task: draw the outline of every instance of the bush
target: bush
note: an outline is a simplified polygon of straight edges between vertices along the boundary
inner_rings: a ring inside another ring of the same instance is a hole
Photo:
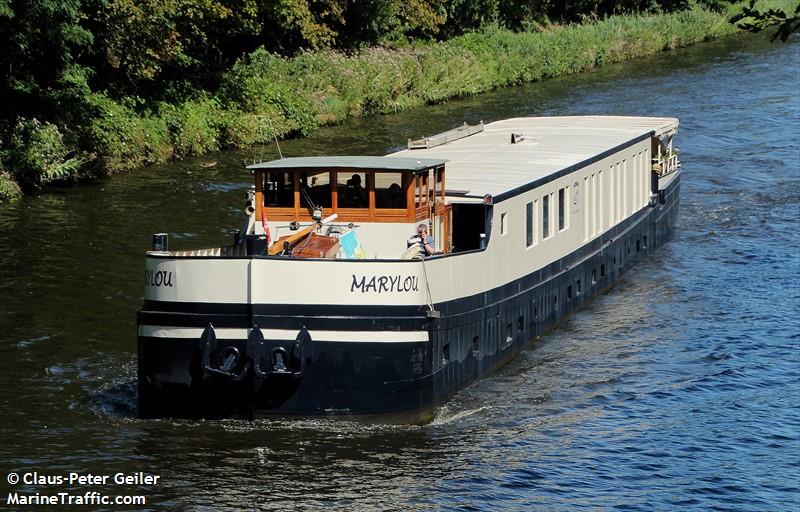
[[[313,80],[313,74],[302,72],[297,74],[296,64],[302,65],[302,60],[298,61],[283,58],[260,49],[236,63],[223,79],[220,96],[226,104],[233,105],[245,112],[273,117],[277,112],[276,129],[281,134],[297,133],[307,135],[321,124],[317,116],[318,109],[313,100],[308,80]]]
[[[159,117],[164,120],[172,142],[175,157],[180,158],[201,155],[207,152],[219,150],[219,134],[221,110],[216,100],[204,98],[188,101],[176,106],[163,103],[159,110]]]
[[[86,160],[73,149],[69,149],[65,144],[61,133],[57,126],[49,123],[42,123],[37,118],[25,119],[17,119],[11,135],[7,151],[8,158],[7,163],[9,170],[19,185],[26,191],[32,191],[40,189],[45,185],[52,182],[76,177]]]
[[[14,181],[9,173],[1,169],[0,170],[0,202],[9,201],[18,197],[21,195],[21,190],[18,184]]]
[[[104,174],[132,170],[148,163],[162,162],[168,159],[172,154],[165,122],[161,119],[149,117],[141,117],[130,107],[114,101],[103,94],[93,94],[88,102],[93,112],[89,125],[83,128],[82,143],[94,153],[94,169],[97,174]]]

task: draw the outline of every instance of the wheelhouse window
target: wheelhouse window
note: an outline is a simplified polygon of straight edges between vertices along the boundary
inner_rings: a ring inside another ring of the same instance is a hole
[[[386,173],[378,172],[374,174],[375,190],[375,207],[378,209],[401,209],[405,210],[407,207],[407,196],[405,192],[404,182],[402,173]]]
[[[264,205],[270,207],[281,207],[294,208],[294,194],[293,173],[285,172],[266,172],[264,176],[263,190],[264,196]]]
[[[309,200],[316,206],[320,206],[326,208],[331,208],[332,204],[331,195],[331,172],[304,172],[299,174],[300,198],[300,204],[301,208],[306,208],[310,207]]]
[[[372,175],[364,172],[353,173],[341,172],[337,172],[338,208],[369,208],[369,190],[368,177]]]
[[[427,207],[429,195],[429,185],[428,174],[421,174],[416,176],[415,200],[415,204],[416,208],[422,208]]]
[[[421,172],[354,168],[307,168],[290,170],[276,169],[255,170],[256,198],[259,203],[256,212],[257,221],[266,217],[272,221],[311,221],[314,209],[322,208],[323,217],[338,212],[340,221],[352,222],[415,222],[434,217],[445,219],[442,223],[447,224],[448,207],[445,203],[445,185],[444,166],[439,166]]]

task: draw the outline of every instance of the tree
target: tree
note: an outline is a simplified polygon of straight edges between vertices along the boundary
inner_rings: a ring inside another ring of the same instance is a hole
[[[750,0],[749,5],[744,7],[741,12],[730,19],[731,23],[735,24],[744,29],[753,32],[759,32],[771,26],[777,25],[777,30],[772,39],[775,40],[779,38],[785,42],[793,32],[800,30],[800,1],[794,11],[793,15],[788,15],[785,11],[775,8],[771,8],[765,11],[759,10],[755,6],[757,0]]]
[[[93,40],[92,34],[81,25],[81,0],[0,0],[0,102],[9,118],[21,113],[50,114],[52,97],[51,92],[68,89],[77,82],[85,81],[88,70],[80,67],[74,56]]]

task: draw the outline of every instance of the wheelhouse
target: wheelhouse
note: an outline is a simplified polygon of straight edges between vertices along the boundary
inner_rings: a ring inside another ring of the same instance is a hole
[[[287,158],[266,162],[257,162],[246,166],[253,174],[254,235],[266,235],[270,255],[281,249],[275,242],[294,241],[292,232],[298,233],[301,226],[318,223],[323,219],[335,218],[334,226],[345,226],[349,229],[357,228],[359,239],[364,242],[366,256],[380,259],[400,257],[405,251],[407,238],[415,229],[415,224],[425,223],[434,237],[437,253],[449,253],[452,244],[451,207],[448,203],[446,194],[445,159],[340,156],[326,157]]]
[[[419,222],[443,215],[445,206],[445,160],[349,156],[345,157],[322,157],[288,158],[267,162],[256,163],[246,166],[253,172],[255,185],[255,215],[257,221],[282,221],[313,222],[315,210],[323,215],[338,214],[337,222]]]

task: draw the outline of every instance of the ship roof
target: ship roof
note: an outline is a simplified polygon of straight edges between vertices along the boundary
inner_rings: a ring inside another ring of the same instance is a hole
[[[338,168],[395,171],[422,171],[434,167],[444,165],[446,160],[439,158],[423,157],[423,155],[408,155],[404,157],[398,157],[389,159],[382,156],[326,156],[304,157],[293,157],[263,162],[257,162],[244,166],[248,169],[286,170],[295,169]]]
[[[488,194],[499,200],[512,196],[521,191],[587,165],[621,150],[627,145],[651,136],[669,137],[677,130],[678,120],[674,118],[608,116],[576,116],[572,117],[526,117],[509,119],[486,124],[481,132],[428,149],[408,149],[389,155],[387,159],[407,159],[414,156],[447,160],[447,189],[466,191],[466,197],[482,197]],[[511,144],[512,133],[519,142]]]

